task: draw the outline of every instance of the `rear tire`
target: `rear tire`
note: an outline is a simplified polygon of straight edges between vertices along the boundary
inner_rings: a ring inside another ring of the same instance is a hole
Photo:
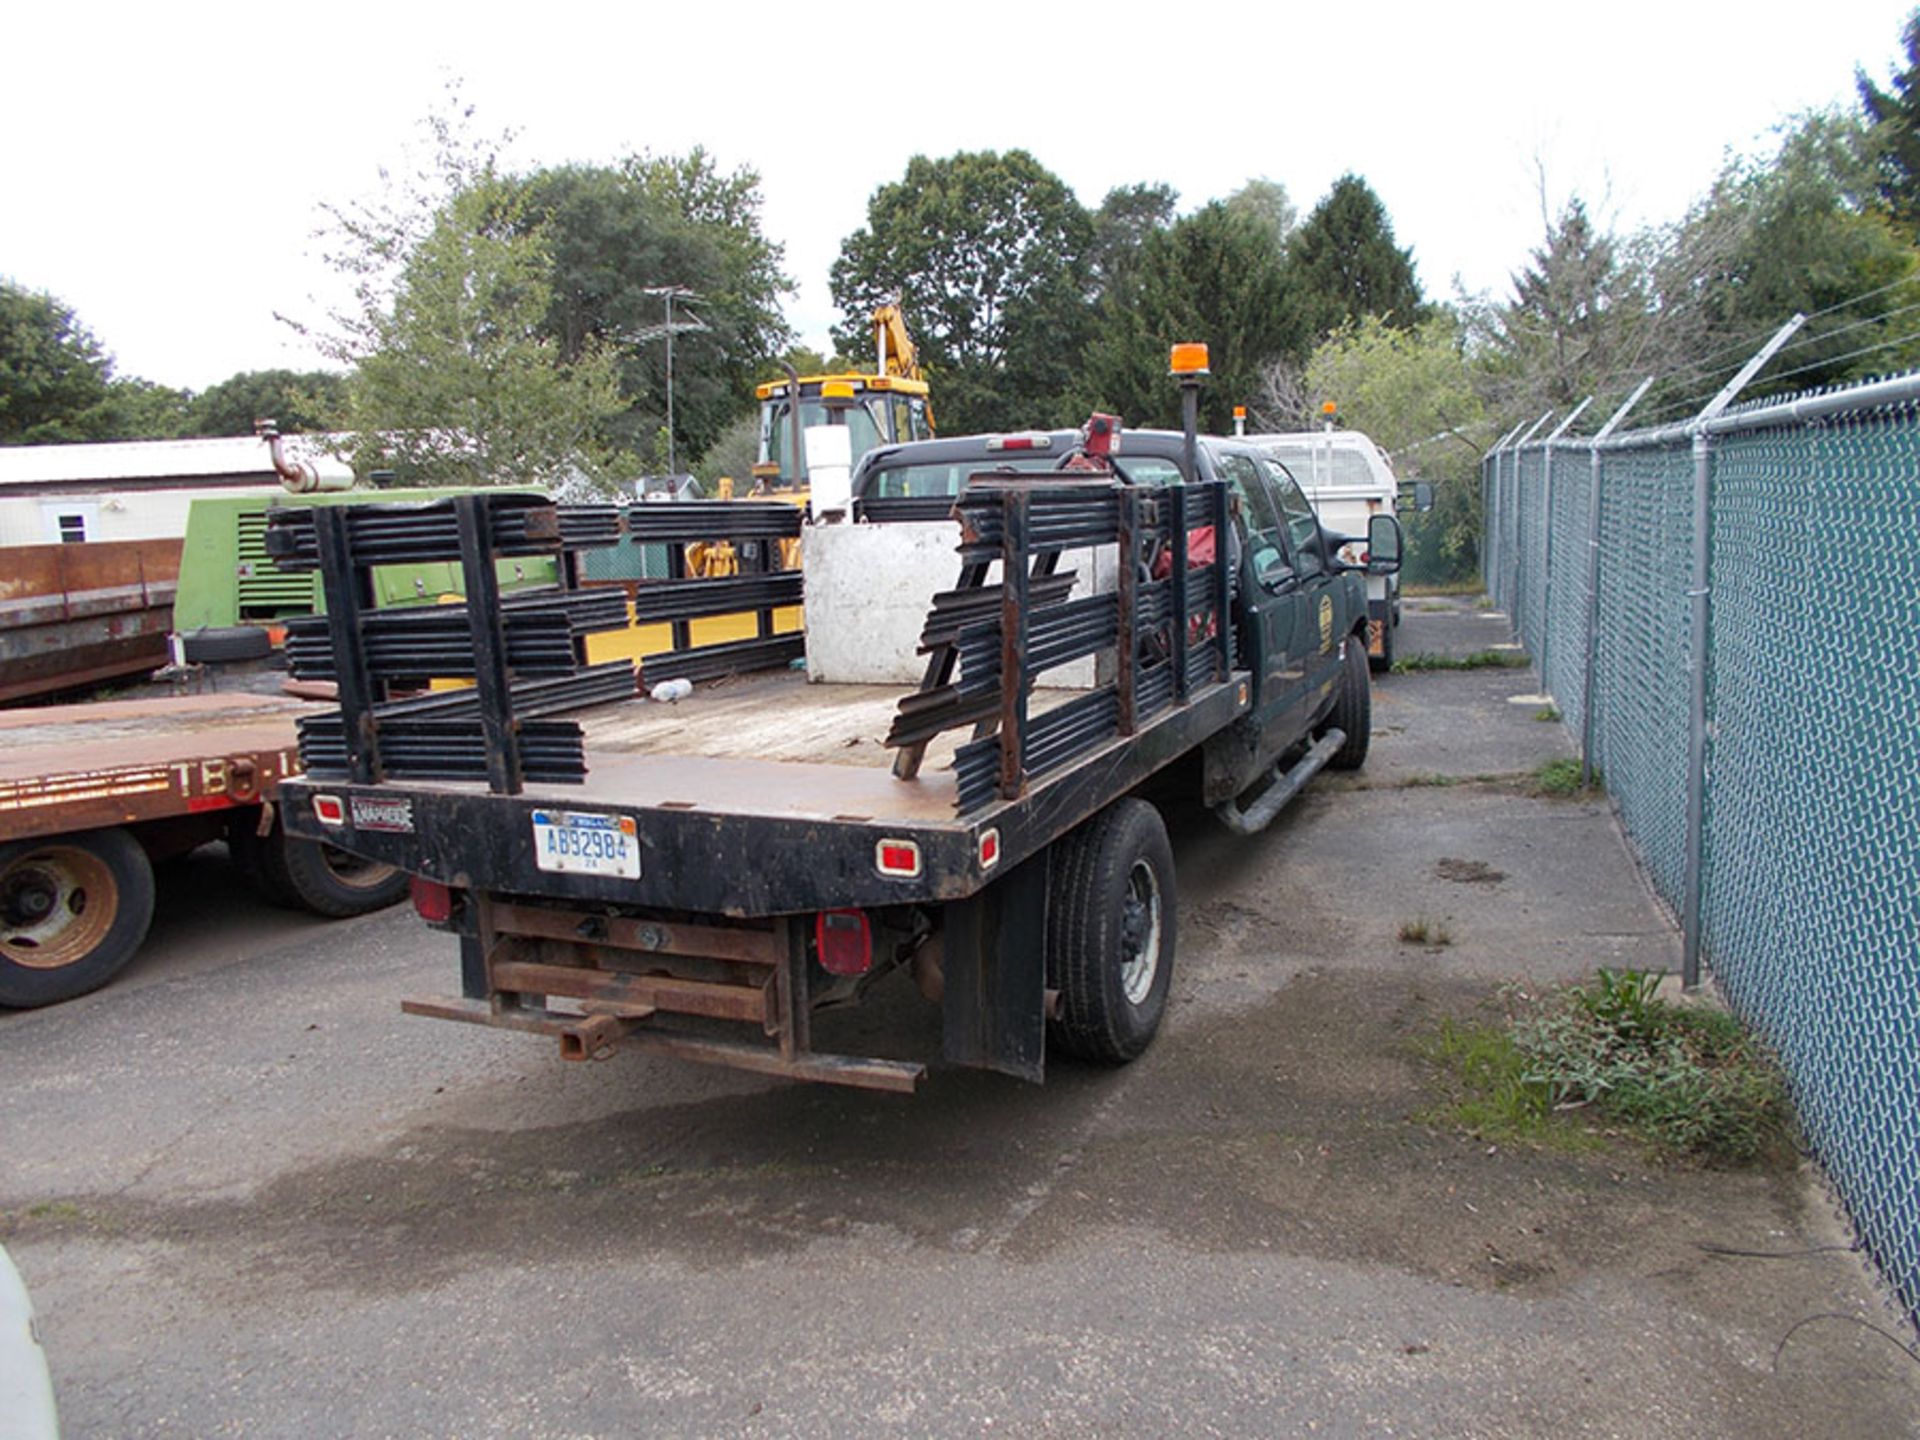
[[[1154,806],[1134,797],[1118,801],[1057,843],[1050,880],[1048,946],[1049,983],[1059,990],[1058,1014],[1049,1023],[1050,1043],[1067,1054],[1099,1063],[1122,1064],[1139,1057],[1152,1041],[1166,1010],[1176,945],[1177,913],[1172,855],[1164,823]]]
[[[1345,732],[1345,741],[1328,762],[1330,768],[1341,770],[1357,770],[1363,766],[1369,749],[1371,720],[1370,685],[1370,669],[1364,643],[1357,635],[1349,635],[1345,641],[1342,680],[1328,724]]]
[[[390,906],[408,893],[409,876],[394,867],[357,858],[324,843],[286,834],[276,814],[273,831],[266,837],[258,836],[254,823],[237,823],[229,838],[230,851],[251,883],[269,900],[284,907],[303,909],[326,918],[348,918]]]
[[[154,909],[155,886],[152,868],[144,849],[128,832],[115,828],[0,845],[0,1005],[26,1008],[46,1005],[73,998],[104,985],[133,957],[146,937]]]

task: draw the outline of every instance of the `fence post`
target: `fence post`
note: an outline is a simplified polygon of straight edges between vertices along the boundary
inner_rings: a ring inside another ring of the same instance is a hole
[[[1600,448],[1652,385],[1653,376],[1645,377],[1590,441],[1591,469],[1588,514],[1587,599],[1584,638],[1581,759],[1583,788],[1593,785],[1593,753],[1596,730],[1595,709],[1595,679],[1597,663],[1601,550],[1602,490],[1603,463]]]
[[[1554,414],[1551,406],[1521,437],[1514,447],[1513,480],[1513,538],[1512,553],[1515,561],[1509,581],[1510,602],[1507,607],[1509,619],[1516,639],[1524,645],[1522,614],[1526,600],[1526,578],[1537,558],[1526,553],[1523,517],[1525,507],[1522,462],[1522,449]]]
[[[1796,313],[1727,383],[1691,423],[1694,457],[1691,574],[1689,624],[1689,720],[1685,856],[1686,868],[1682,922],[1683,934],[1682,985],[1688,991],[1699,986],[1702,929],[1706,766],[1706,720],[1707,652],[1710,636],[1710,516],[1712,496],[1712,438],[1708,426],[1805,321],[1806,316]]]
[[[1553,496],[1553,457],[1555,444],[1591,403],[1592,396],[1587,396],[1570,412],[1547,438],[1543,454],[1543,490],[1542,497],[1545,543],[1542,563],[1544,571],[1542,591],[1541,642],[1537,663],[1542,693],[1552,696],[1552,686],[1548,670],[1548,658],[1550,653],[1553,581],[1554,525]]]

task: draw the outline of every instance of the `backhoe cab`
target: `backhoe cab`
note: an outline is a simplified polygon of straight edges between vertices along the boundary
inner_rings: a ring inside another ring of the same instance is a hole
[[[803,489],[808,484],[804,431],[821,426],[847,427],[852,462],[881,445],[931,438],[934,432],[928,391],[898,305],[879,306],[872,318],[876,364],[874,372],[799,376],[759,385],[760,417],[758,457],[753,469],[756,491]]]

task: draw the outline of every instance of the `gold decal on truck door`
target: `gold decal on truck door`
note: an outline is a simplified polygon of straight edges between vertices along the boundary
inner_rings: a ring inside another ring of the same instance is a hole
[[[1320,648],[1323,654],[1332,650],[1333,639],[1333,605],[1329,595],[1321,595],[1319,602],[1318,616],[1320,635]]]

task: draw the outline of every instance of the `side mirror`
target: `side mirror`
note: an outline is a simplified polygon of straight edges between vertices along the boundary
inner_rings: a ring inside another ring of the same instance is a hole
[[[1401,527],[1397,518],[1389,514],[1377,513],[1370,517],[1367,538],[1368,556],[1364,571],[1371,576],[1385,576],[1397,573],[1401,566],[1403,539]]]
[[[1433,483],[1426,481],[1415,481],[1414,486],[1414,509],[1419,513],[1426,513],[1432,511],[1434,500]]]

